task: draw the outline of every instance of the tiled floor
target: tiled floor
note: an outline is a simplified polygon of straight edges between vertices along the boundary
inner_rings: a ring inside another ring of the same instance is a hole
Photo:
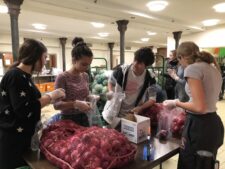
[[[176,169],[178,156],[175,156],[163,163],[163,169]],[[220,162],[220,169],[225,169],[225,143],[224,145],[220,147],[217,158]],[[42,115],[43,119],[46,119],[58,112],[51,106],[49,106],[42,109]],[[222,119],[224,126],[225,124],[225,100],[221,101],[219,101],[217,105],[218,109],[218,113]],[[154,169],[159,169],[159,167],[155,167]]]

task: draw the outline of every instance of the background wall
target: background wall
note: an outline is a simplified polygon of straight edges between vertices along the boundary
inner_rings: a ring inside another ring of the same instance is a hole
[[[184,36],[184,35],[181,36],[180,43],[184,41],[194,41],[200,48],[217,47],[225,47],[225,26],[221,26],[214,29],[209,29],[202,32]],[[172,36],[167,38],[167,54],[172,50],[175,48],[175,42]]]
[[[49,55],[50,54],[56,54],[57,58],[57,68],[63,69],[62,68],[62,52],[60,43],[58,39],[54,38],[34,38],[40,40],[47,46]],[[95,57],[100,58],[104,58],[107,60],[108,64],[108,69],[110,65],[110,55],[109,51],[108,44],[98,43],[93,43],[91,48]],[[1,35],[0,33],[0,52],[10,52],[12,51],[11,44],[11,36],[9,35]],[[66,67],[67,71],[71,66],[72,64],[71,51],[72,49],[71,40],[67,40],[66,45],[65,56],[66,54]],[[133,46],[130,50],[125,50],[125,63],[128,64],[132,63],[133,59],[134,53],[139,47],[138,47]],[[118,63],[120,62],[120,58],[119,45],[115,43],[113,50],[113,57],[114,55],[113,62],[114,66]],[[93,66],[105,65],[105,62],[100,60],[95,60],[94,58],[92,65]],[[20,44],[22,44],[25,38],[21,36],[20,39]]]

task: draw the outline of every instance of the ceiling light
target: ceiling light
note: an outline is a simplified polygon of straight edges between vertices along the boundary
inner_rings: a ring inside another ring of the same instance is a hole
[[[149,38],[141,38],[141,41],[146,42],[150,41],[149,40]]]
[[[145,5],[149,8],[150,11],[161,11],[165,9],[165,8],[168,4],[168,2],[166,1],[158,0],[154,0],[156,1],[151,1]]]
[[[128,13],[133,15],[142,17],[152,19],[154,18],[148,15],[143,13],[137,12],[128,11]]]
[[[214,10],[217,12],[221,13],[225,12],[225,2],[221,3],[220,3],[213,6]]]
[[[103,32],[101,33],[99,33],[97,34],[101,37],[106,37],[110,34],[109,33]]]
[[[101,28],[105,26],[103,23],[93,22],[91,22],[92,25],[97,28]]]
[[[8,7],[4,5],[0,5],[0,13],[8,13]]]
[[[200,27],[194,26],[189,26],[189,28],[199,30],[203,31],[204,29]]]
[[[141,41],[132,41],[135,43],[144,43]]]
[[[219,20],[217,19],[208,19],[210,20],[206,20],[202,21],[203,25],[206,26],[213,26],[217,24],[218,24]]]
[[[41,30],[45,30],[47,27],[47,25],[42,24],[38,23],[35,23],[31,25],[36,29]]]
[[[155,32],[147,31],[147,34],[151,36],[158,34]]]

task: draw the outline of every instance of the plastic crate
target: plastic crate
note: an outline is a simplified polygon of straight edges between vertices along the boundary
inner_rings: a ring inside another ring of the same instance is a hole
[[[45,83],[46,85],[46,91],[49,91],[47,92],[52,91],[54,90],[54,82],[48,82],[50,83]]]
[[[36,84],[37,87],[40,92],[42,93],[46,92],[46,84],[42,83],[40,84]]]

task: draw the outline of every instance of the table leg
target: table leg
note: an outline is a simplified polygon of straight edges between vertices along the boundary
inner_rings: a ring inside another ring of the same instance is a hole
[[[160,169],[162,169],[162,163],[160,163]]]

